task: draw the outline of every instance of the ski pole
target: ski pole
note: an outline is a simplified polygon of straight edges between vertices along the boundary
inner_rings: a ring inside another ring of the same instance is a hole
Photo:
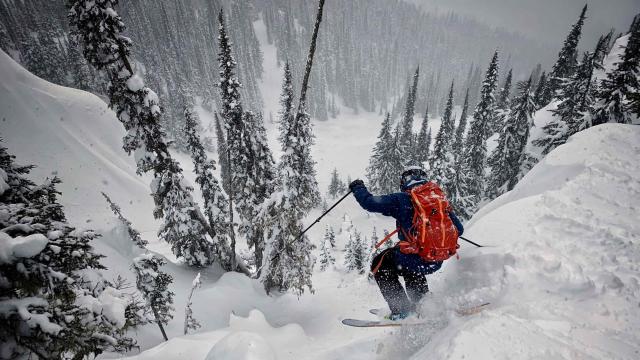
[[[299,240],[299,239],[303,237],[306,232],[317,223],[334,208],[353,192],[350,190],[334,204],[319,217],[300,234],[292,243]]]
[[[477,247],[485,247],[487,246],[480,245],[464,237],[460,236],[458,237],[463,240],[476,246]]]

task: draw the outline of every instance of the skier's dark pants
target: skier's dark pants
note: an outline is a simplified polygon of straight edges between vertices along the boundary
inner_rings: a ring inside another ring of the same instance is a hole
[[[423,261],[417,254],[404,254],[396,247],[383,251],[374,258],[371,265],[371,270],[383,296],[387,302],[392,313],[396,314],[415,311],[416,306],[423,296],[429,291],[426,276],[440,269],[442,262],[429,262]],[[406,288],[406,292],[399,280],[399,275],[404,278]]]

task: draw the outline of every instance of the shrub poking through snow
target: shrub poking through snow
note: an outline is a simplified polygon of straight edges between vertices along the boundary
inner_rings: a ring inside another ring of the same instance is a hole
[[[32,167],[15,165],[13,156],[8,154],[5,148],[0,147],[0,176],[2,187],[0,198],[0,292],[0,337],[2,341],[2,356],[10,358],[35,357],[41,358],[84,357],[95,356],[105,351],[125,352],[135,346],[135,341],[124,336],[127,325],[125,310],[131,300],[113,286],[96,271],[105,268],[99,263],[102,256],[95,253],[89,242],[100,235],[90,230],[81,231],[72,227],[67,223],[62,206],[58,203],[56,186],[61,182],[56,176],[38,187],[25,177]]]
[[[194,331],[201,327],[201,324],[195,319],[193,315],[192,304],[192,297],[194,293],[195,289],[199,288],[201,287],[200,274],[199,272],[193,281],[191,289],[188,297],[187,302],[185,309],[184,334],[187,335],[189,330],[193,330]]]

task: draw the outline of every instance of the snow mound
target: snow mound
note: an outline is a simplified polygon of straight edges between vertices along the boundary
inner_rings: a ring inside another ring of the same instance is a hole
[[[43,234],[34,234],[24,237],[20,236],[13,238],[5,232],[0,232],[0,242],[3,246],[0,246],[0,265],[11,263],[18,258],[30,258],[40,253],[48,245],[48,240]]]
[[[214,345],[210,352],[206,356],[205,360],[276,360],[275,353],[265,338],[255,333],[244,331],[240,331],[231,333]]]
[[[427,346],[413,358],[453,359],[464,358],[484,359],[507,358],[598,358],[637,359],[640,352],[640,266],[640,224],[637,219],[640,200],[640,127],[630,125],[606,124],[577,133],[566,143],[553,151],[530,171],[512,191],[495,200],[473,219],[465,235],[472,240],[496,247],[477,250],[463,247],[460,261],[449,261],[444,272],[444,284],[455,284],[447,292],[452,301],[459,304],[489,301],[492,305],[476,317],[455,320]]]

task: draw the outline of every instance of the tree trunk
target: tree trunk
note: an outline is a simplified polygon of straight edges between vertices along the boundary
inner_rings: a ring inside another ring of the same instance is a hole
[[[152,305],[151,308],[155,318],[156,318],[156,322],[159,327],[165,341],[168,341],[168,338],[165,331],[163,326],[159,318],[158,314],[156,310]]]
[[[228,175],[229,191],[229,211],[230,215],[229,224],[229,234],[231,242],[231,260],[232,270],[235,271],[238,267],[236,263],[236,255],[235,251],[236,243],[234,226],[233,197],[233,192],[231,178],[231,172],[230,170]],[[229,171],[231,168],[231,161],[230,150],[231,149],[227,148],[227,160]],[[229,135],[226,136],[229,138]]]
[[[308,56],[302,86],[299,100],[298,113],[300,113],[304,111],[306,100],[306,94],[315,51],[318,32],[321,21],[322,21],[323,7],[325,0],[319,0],[318,10],[315,24]]]

